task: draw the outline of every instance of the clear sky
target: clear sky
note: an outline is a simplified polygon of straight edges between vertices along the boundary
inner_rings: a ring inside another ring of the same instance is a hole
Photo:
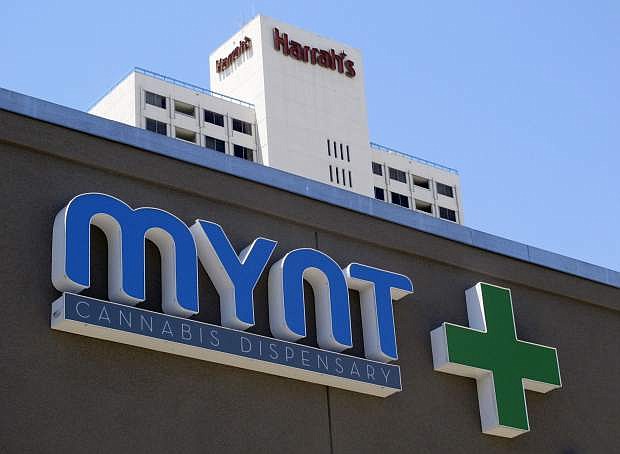
[[[39,1],[3,0],[0,9],[0,86],[71,107],[84,110],[134,66],[144,67],[185,81],[208,87],[208,54],[258,12],[344,42],[363,50],[366,75],[366,89],[371,140],[459,169],[461,175],[465,225],[620,271],[620,154],[620,1],[470,1],[436,2],[232,1]]]

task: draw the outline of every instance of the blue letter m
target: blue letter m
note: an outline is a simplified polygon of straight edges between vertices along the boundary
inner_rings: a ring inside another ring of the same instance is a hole
[[[106,235],[108,246],[108,298],[119,303],[134,305],[145,300],[145,238],[151,240],[159,249],[162,265],[162,309],[167,314],[185,317],[198,313],[197,256],[194,240],[188,227],[180,219],[165,211],[154,208],[143,208],[133,209],[120,200],[108,195],[96,193],[87,193],[76,196],[56,215],[53,232],[52,282],[58,291],[79,292],[90,286],[90,224],[99,227]]]

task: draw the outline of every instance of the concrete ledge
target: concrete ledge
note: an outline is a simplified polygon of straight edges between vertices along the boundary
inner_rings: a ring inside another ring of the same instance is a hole
[[[620,272],[588,263],[462,226],[394,206],[390,204],[278,170],[219,153],[208,153],[201,147],[89,114],[18,93],[0,88],[0,109],[78,131],[221,172],[317,200],[464,244],[614,287],[620,288]]]

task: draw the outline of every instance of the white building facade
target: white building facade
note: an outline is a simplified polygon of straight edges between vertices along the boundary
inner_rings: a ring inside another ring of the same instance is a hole
[[[378,145],[370,143],[366,108],[363,59],[359,50],[259,14],[212,53],[209,59],[210,73],[210,90],[141,69],[135,69],[92,107],[90,113],[193,143],[211,150],[239,157],[454,222],[463,223],[459,176],[455,170]]]

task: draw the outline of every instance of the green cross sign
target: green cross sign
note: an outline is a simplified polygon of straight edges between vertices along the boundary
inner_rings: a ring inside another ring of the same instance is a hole
[[[449,323],[445,323],[431,332],[434,370],[476,379],[482,427],[483,433],[513,438],[530,430],[525,397],[525,389],[544,393],[562,386],[556,348],[522,341],[517,338],[510,290],[485,283],[479,283],[465,292],[470,328]]]

